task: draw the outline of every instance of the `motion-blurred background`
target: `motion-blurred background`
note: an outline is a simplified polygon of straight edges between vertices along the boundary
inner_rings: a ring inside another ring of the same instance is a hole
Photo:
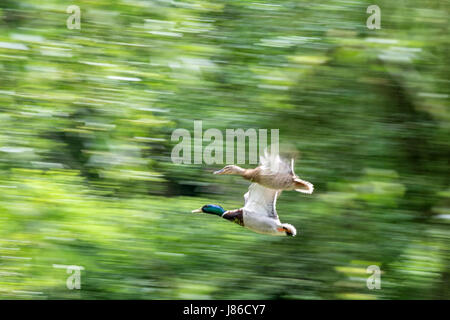
[[[1,0],[0,13],[0,299],[450,299],[449,106],[449,1],[292,1],[197,0],[181,1],[109,0]],[[228,209],[240,208],[249,183],[237,177],[211,175],[212,171],[222,166],[178,165],[171,162],[171,132],[177,128],[193,129],[193,120],[203,120],[203,129],[280,128],[280,142],[294,146],[302,155],[296,163],[296,173],[316,186],[313,196],[285,191],[277,203],[281,219],[296,226],[300,234],[294,238],[259,235],[214,216],[189,213],[205,203],[216,203]],[[67,272],[53,265],[81,265],[81,290],[66,288]],[[366,285],[368,265],[378,265],[381,270],[381,290],[369,290]],[[381,8],[381,30],[367,29],[367,6],[374,4]],[[68,29],[66,8],[74,4],[81,8],[81,29]]]

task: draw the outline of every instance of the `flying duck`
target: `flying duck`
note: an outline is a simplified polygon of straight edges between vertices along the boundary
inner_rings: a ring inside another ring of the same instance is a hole
[[[270,189],[279,190],[294,190],[303,193],[311,194],[314,189],[313,185],[309,182],[301,179],[294,173],[294,158],[291,159],[290,163],[284,159],[281,159],[278,154],[269,154],[266,149],[265,155],[260,157],[260,165],[253,169],[244,169],[235,165],[227,165],[222,169],[214,172],[214,174],[223,174],[240,175],[245,179],[259,184]]]
[[[287,223],[281,223],[276,210],[276,204],[277,198],[282,191],[270,189],[256,183],[252,183],[249,187],[248,191],[244,196],[245,203],[243,208],[227,211],[218,205],[211,204],[205,205],[199,209],[191,211],[194,212],[202,212],[216,215],[245,227],[258,233],[272,235],[291,236],[295,236],[297,232],[295,227]]]

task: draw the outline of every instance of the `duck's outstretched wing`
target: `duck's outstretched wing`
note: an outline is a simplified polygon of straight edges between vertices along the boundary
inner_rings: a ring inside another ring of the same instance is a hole
[[[276,204],[277,198],[281,192],[281,190],[276,190],[267,188],[260,185],[256,183],[252,183],[249,187],[248,192],[244,196],[245,201],[244,210],[245,210],[254,214],[263,215],[273,219],[279,220],[278,215],[276,209]]]
[[[294,179],[296,186],[294,189],[295,191],[303,193],[310,194],[314,191],[314,186],[309,182],[301,179],[295,174],[294,169],[294,157],[289,161],[280,157],[278,154],[271,154],[266,150],[263,156],[260,157],[260,166],[262,170],[262,175],[267,176],[274,181],[284,181],[287,177],[291,177]]]
[[[266,149],[263,155],[260,156],[260,166],[264,174],[283,175],[294,175],[293,168],[293,158],[291,163],[282,158],[276,153],[269,153]]]

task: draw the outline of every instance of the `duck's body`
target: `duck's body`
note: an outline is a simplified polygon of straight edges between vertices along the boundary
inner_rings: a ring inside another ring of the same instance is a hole
[[[313,185],[309,182],[301,179],[294,173],[294,161],[292,158],[290,164],[285,160],[276,155],[269,155],[266,151],[265,155],[260,158],[260,165],[253,169],[244,169],[238,166],[232,165],[227,166],[218,171],[214,172],[214,174],[229,174],[240,175],[245,179],[259,184],[265,187],[276,190],[294,190],[299,192],[311,194],[313,191]]]

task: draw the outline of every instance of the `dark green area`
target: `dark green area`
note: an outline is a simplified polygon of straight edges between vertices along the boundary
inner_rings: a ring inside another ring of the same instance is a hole
[[[0,299],[450,299],[450,273],[449,104],[449,1],[376,1],[381,10],[381,30],[369,30],[366,25],[368,1],[196,1],[93,0],[75,1],[0,1]],[[313,196],[284,191],[277,204],[281,220],[296,226],[299,234],[295,238],[262,236],[212,215],[190,213],[206,203],[220,204],[226,209],[240,208],[249,183],[237,177],[211,175],[220,165],[178,165],[171,162],[172,131],[179,127],[192,131],[194,120],[203,120],[203,129],[280,129],[280,142],[298,150],[302,156],[296,163],[296,173],[316,186]],[[81,290],[66,289],[67,272],[52,265],[81,265]],[[73,3],[81,7],[81,30],[66,28],[66,8]],[[367,266],[378,265],[382,270],[380,291],[366,288]]]

